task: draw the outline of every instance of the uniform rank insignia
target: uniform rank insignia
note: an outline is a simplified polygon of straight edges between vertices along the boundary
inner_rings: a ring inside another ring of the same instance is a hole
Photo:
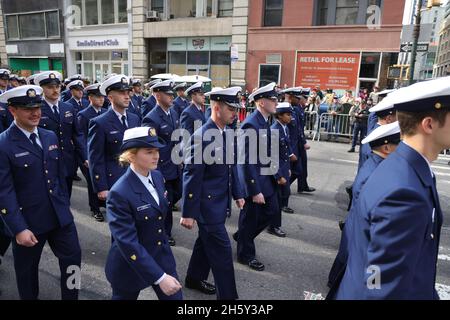
[[[111,136],[112,134],[116,134],[120,132],[118,131],[112,131],[110,132]]]
[[[68,111],[65,113],[65,118],[72,117],[73,116],[72,112]]]
[[[145,205],[137,208],[138,213],[139,212],[142,211],[151,207],[151,205],[149,204],[147,205]]]
[[[30,154],[29,152],[23,152],[25,153],[15,154],[15,158],[18,158],[26,156]]]

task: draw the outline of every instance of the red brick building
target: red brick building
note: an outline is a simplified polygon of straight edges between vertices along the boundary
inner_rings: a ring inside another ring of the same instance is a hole
[[[320,85],[322,89],[331,88],[336,90],[370,88],[376,83],[382,88],[394,85],[391,80],[387,79],[388,67],[397,63],[405,0],[251,0],[249,10],[247,64],[246,80],[248,90],[274,80],[282,86],[301,85],[305,87],[312,87]]]

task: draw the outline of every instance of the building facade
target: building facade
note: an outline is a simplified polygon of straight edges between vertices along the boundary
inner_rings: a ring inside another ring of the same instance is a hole
[[[245,79],[247,40],[248,0],[137,0],[132,2],[132,47],[133,75],[137,77],[146,78],[159,73],[172,73],[180,75],[201,75],[211,78],[213,86],[245,85]]]
[[[247,89],[251,90],[260,85],[273,81],[282,86],[297,86],[329,88],[342,91],[348,89],[356,91],[362,88],[371,89],[376,83],[382,88],[393,86],[394,80],[388,78],[388,67],[397,63],[405,1],[367,0],[352,1],[330,0],[252,0],[250,7],[248,35],[247,74]]]
[[[444,21],[443,19],[442,27],[439,34],[438,50],[437,51],[436,58],[433,70],[433,77],[436,78],[450,75],[450,2],[448,2],[445,8]]]
[[[5,39],[6,41],[6,36],[5,32],[3,15],[2,8],[2,3],[0,0],[0,66],[7,66],[8,64],[6,50],[6,44]]]
[[[10,1],[2,0],[3,22],[5,30],[5,49],[7,56],[7,63],[13,72],[19,73],[23,76],[27,76],[40,71],[52,69],[64,72],[65,70],[64,53],[65,55],[64,40],[63,5],[63,0],[32,0],[26,1],[26,5],[21,1]]]
[[[96,81],[101,82],[109,74],[113,73],[130,75],[130,56],[131,40],[130,36],[131,0],[65,0],[65,13],[66,37],[65,41],[67,66],[68,74],[83,74],[94,82]]]

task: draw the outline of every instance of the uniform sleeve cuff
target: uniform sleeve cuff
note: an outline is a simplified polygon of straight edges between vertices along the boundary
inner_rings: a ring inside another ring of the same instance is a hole
[[[165,272],[154,284],[155,285],[159,285],[164,279],[167,275]]]

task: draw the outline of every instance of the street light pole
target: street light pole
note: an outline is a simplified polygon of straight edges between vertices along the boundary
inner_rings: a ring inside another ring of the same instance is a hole
[[[421,19],[421,12],[422,2],[421,0],[417,0],[416,17],[414,28],[413,37],[413,43],[412,47],[410,64],[409,73],[409,77],[408,79],[409,85],[413,84],[414,78],[415,66],[417,54],[417,50],[420,33]]]

